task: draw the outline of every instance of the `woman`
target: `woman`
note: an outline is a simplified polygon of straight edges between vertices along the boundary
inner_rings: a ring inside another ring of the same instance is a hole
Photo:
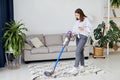
[[[72,30],[73,36],[77,37],[76,38],[76,44],[77,46],[76,51],[75,64],[73,69],[69,71],[71,72],[70,73],[75,75],[76,74],[78,73],[79,63],[81,64],[80,69],[82,71],[84,71],[84,65],[85,67],[84,60],[84,52],[83,54],[85,44],[86,44],[87,39],[90,33],[92,27],[87,17],[82,10],[82,9],[77,8],[79,9],[75,10],[75,13],[76,21]]]

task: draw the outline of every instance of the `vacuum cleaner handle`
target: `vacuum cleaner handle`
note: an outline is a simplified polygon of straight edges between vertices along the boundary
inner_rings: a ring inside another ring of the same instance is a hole
[[[51,76],[55,71],[57,65],[63,52],[65,47],[69,45],[67,44],[69,44],[72,32],[70,31],[68,31],[66,35],[66,37],[61,50],[60,51],[60,52],[56,61],[54,65],[53,71],[51,72],[46,71],[43,73],[47,76]]]
[[[59,54],[54,66],[53,72],[54,72],[58,63],[63,52],[65,47],[68,46],[69,43],[72,35],[72,32],[70,31],[68,31],[66,35],[66,37],[64,41],[63,46]]]
[[[58,57],[56,61],[54,66],[54,70],[52,71],[55,71],[57,65],[63,52],[65,47],[62,47],[62,48]]]

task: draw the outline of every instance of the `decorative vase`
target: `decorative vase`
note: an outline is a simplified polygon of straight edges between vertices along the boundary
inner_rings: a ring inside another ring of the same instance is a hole
[[[113,46],[114,51],[117,51],[119,47],[116,45]]]
[[[15,57],[13,53],[6,53],[5,56],[6,56],[6,60],[7,64],[6,64],[9,70],[10,69],[16,69],[20,68],[21,62],[21,55],[17,57]]]

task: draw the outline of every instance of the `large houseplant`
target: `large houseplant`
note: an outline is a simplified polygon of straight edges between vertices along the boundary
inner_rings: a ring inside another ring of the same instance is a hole
[[[8,53],[10,53],[10,55],[8,54],[7,53],[8,61],[10,60],[11,61],[18,60],[16,61],[15,61],[17,66],[18,63],[19,65],[19,58],[21,54],[24,47],[24,42],[26,35],[24,31],[27,31],[27,28],[23,27],[24,24],[19,21],[19,22],[14,21],[12,22],[8,22],[6,23],[6,27],[3,28],[4,33],[2,39],[2,40],[4,43],[5,52]]]
[[[111,43],[109,45],[110,48],[112,48],[117,45],[118,38],[120,38],[120,30],[117,25],[116,23],[111,20],[110,21],[110,28],[106,33],[105,30],[105,24],[103,21],[101,25],[100,23],[96,29],[94,29],[94,37],[96,41],[97,39],[97,41],[94,47],[94,53],[96,53],[98,54],[94,54],[98,56],[103,56],[103,52],[104,48],[107,44],[107,43]],[[97,53],[99,52],[101,52],[101,53]]]
[[[102,57],[103,55],[104,45],[108,44],[107,43],[107,40],[104,33],[105,33],[105,23],[103,21],[101,24],[100,23],[96,29],[94,29],[94,37],[96,41],[97,39],[97,42],[93,44],[95,45],[94,48],[94,57]]]

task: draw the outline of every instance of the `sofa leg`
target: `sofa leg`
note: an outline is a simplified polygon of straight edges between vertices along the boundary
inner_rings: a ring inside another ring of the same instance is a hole
[[[24,61],[25,64],[29,64],[31,62],[28,61]]]

